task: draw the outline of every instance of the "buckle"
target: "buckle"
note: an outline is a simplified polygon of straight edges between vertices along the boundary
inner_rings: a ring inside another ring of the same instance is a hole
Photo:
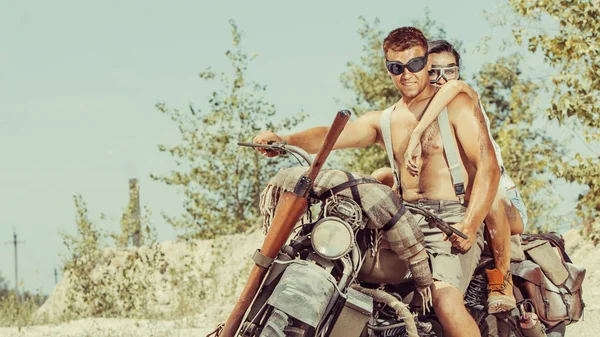
[[[465,193],[465,188],[464,183],[459,183],[454,185],[455,194],[458,196],[460,195],[464,195]]]

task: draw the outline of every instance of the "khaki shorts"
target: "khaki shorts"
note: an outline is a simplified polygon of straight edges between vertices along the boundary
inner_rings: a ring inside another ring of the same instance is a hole
[[[444,235],[437,227],[430,228],[424,217],[419,214],[414,214],[418,222],[417,224],[424,234],[426,247],[430,260],[432,273],[434,280],[446,282],[454,286],[464,294],[472,277],[474,271],[478,264],[483,247],[484,242],[483,235],[483,226],[480,226],[475,243],[466,253],[462,253],[458,250],[453,248],[450,241],[443,241]],[[438,200],[419,200],[411,204],[424,208],[440,218],[449,224],[455,224],[461,221],[465,214],[467,208],[458,201]]]

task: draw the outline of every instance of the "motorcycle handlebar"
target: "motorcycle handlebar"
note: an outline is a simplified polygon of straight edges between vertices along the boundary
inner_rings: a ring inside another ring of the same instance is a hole
[[[283,154],[285,153],[289,153],[300,156],[308,165],[312,164],[312,158],[310,154],[298,147],[282,143],[261,144],[241,142],[237,142],[239,146],[243,146],[255,148],[264,148],[271,151],[276,151]],[[449,237],[453,234],[455,234],[464,239],[468,239],[466,235],[455,228],[451,226],[441,219],[425,209],[419,207],[415,205],[405,204],[406,208],[411,209],[411,210],[424,216],[428,222],[437,227],[445,234]]]
[[[313,160],[312,156],[302,149],[302,148],[284,143],[276,143],[276,142],[269,144],[261,144],[245,142],[238,142],[237,145],[242,146],[256,148],[263,148],[269,151],[273,151],[277,152],[281,154],[289,153],[293,155],[297,159],[296,155],[300,156],[304,160],[306,164],[305,166],[309,166],[312,164]]]
[[[242,146],[256,148],[263,148],[271,151],[275,151],[283,154],[290,153],[297,159],[296,155],[301,157],[306,162],[307,166],[311,165],[313,161],[312,156],[302,149],[295,146],[282,143],[261,144],[244,142],[238,142],[237,145]],[[440,229],[445,234],[449,237],[453,234],[455,234],[464,239],[469,238],[457,229],[451,226],[441,219],[425,209],[422,208],[415,205],[405,204],[406,208],[411,210],[424,216],[428,222]]]

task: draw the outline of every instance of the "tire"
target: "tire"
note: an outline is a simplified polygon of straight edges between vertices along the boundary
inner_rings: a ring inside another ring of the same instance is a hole
[[[566,326],[565,322],[561,322],[554,327],[546,331],[547,337],[561,337],[565,336],[566,330]]]
[[[264,325],[259,337],[305,337],[305,332],[303,329],[292,326],[294,320],[281,310],[274,308],[272,312],[267,320]]]
[[[518,322],[513,319],[515,318],[505,314],[489,314],[484,311],[476,310],[474,319],[479,327],[480,331],[482,337],[522,337],[523,335],[519,329]]]
[[[499,322],[495,316],[485,313],[485,315],[479,323],[480,332],[482,337],[507,337],[499,331]]]
[[[442,327],[441,326],[437,319],[429,318],[424,321],[432,324],[432,330],[433,336],[439,337],[443,337],[444,336]]]
[[[523,336],[523,335],[517,321],[512,321],[497,319],[498,332],[498,336],[501,337],[519,337]]]

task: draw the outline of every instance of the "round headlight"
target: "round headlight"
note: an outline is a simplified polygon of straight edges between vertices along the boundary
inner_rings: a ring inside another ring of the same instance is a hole
[[[337,218],[330,217],[326,217],[317,222],[314,227],[311,234],[311,242],[314,249],[319,255],[325,258],[335,260],[345,255],[351,248],[354,241],[354,235],[352,230],[349,225]]]

